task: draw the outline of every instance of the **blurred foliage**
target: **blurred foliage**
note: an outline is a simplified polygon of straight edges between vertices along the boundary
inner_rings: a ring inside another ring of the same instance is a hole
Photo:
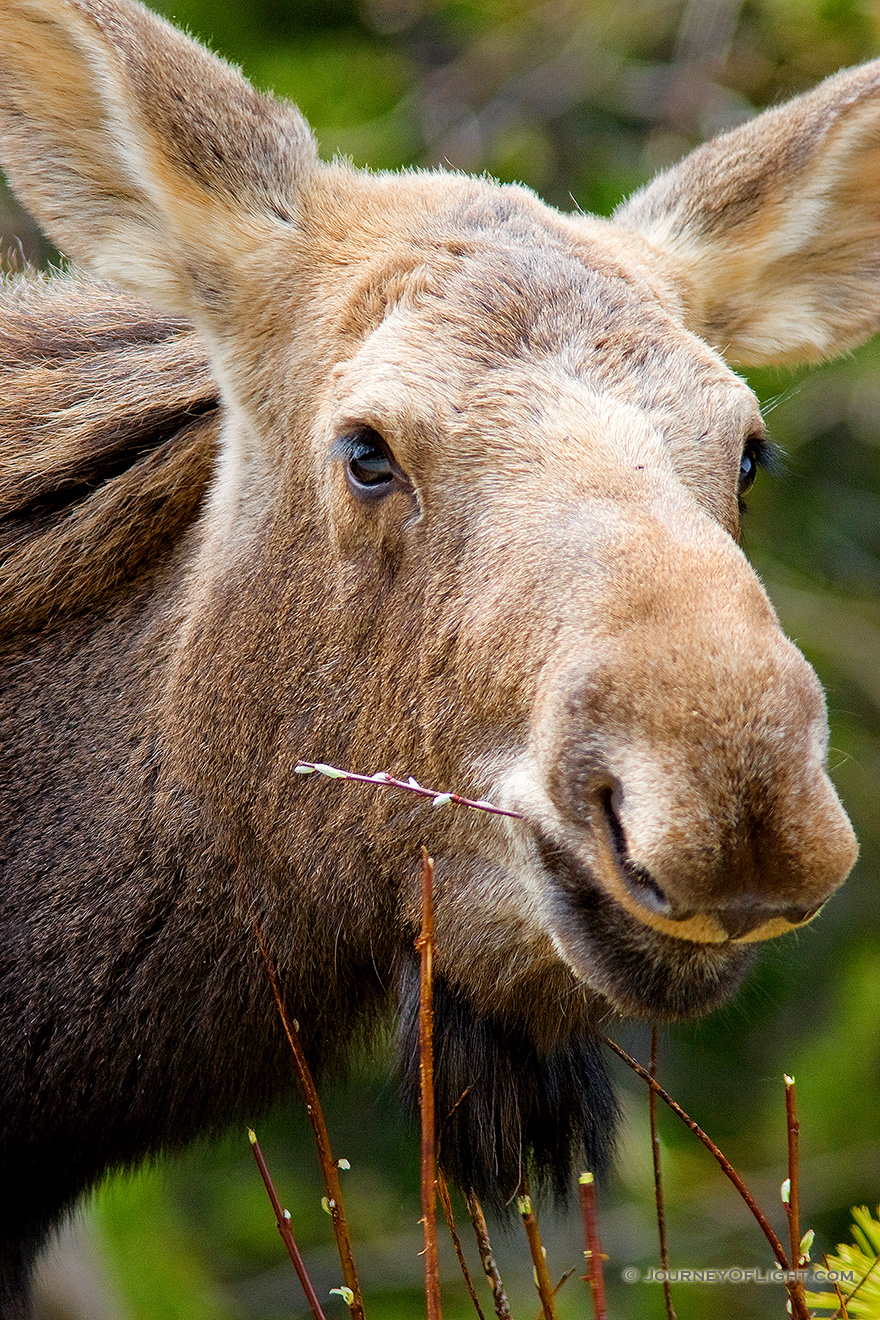
[[[443,164],[529,183],[557,205],[608,212],[623,194],[702,139],[880,49],[880,20],[873,0],[313,0],[170,0],[163,9],[242,67],[253,80],[297,101],[313,124],[323,151],[376,167]],[[706,1022],[668,1032],[661,1066],[665,1084],[726,1149],[785,1234],[778,1188],[786,1169],[782,1071],[798,1078],[802,1127],[802,1224],[818,1231],[814,1260],[847,1234],[852,1203],[876,1201],[880,1186],[880,646],[880,344],[810,374],[753,373],[784,461],[783,475],[758,481],[747,520],[746,545],[788,629],[817,667],[829,693],[835,778],[862,840],[862,860],[847,886],[812,927],[760,950],[754,974],[735,1002]],[[242,1132],[130,1178],[116,1179],[96,1197],[94,1215],[111,1258],[129,1320],[267,1320],[306,1314]],[[349,1213],[372,1320],[422,1315],[416,1142],[405,1132],[382,1059],[359,1065],[348,1088],[331,1088],[326,1103],[336,1151],[351,1160]],[[691,1135],[666,1114],[662,1126],[673,1264],[684,1267],[772,1264],[747,1212]],[[628,1118],[614,1181],[601,1192],[612,1317],[662,1317],[660,1287],[619,1283],[621,1268],[657,1264],[646,1106],[640,1085],[627,1075],[620,1078]],[[320,1295],[339,1282],[314,1154],[303,1118],[295,1107],[259,1124],[262,1141]],[[718,1315],[737,1320],[784,1315],[782,1287],[680,1285],[674,1294],[679,1320]],[[0,215],[0,244],[11,263],[45,259],[48,245],[7,199]],[[496,1243],[517,1315],[537,1310],[524,1243],[513,1234]],[[576,1224],[547,1224],[546,1240],[555,1274],[582,1260]],[[447,1320],[468,1313],[454,1262],[446,1256]],[[583,1285],[572,1280],[559,1296],[562,1317],[587,1314]],[[644,1058],[647,1041],[633,1028],[624,1042]],[[327,1298],[328,1317],[347,1313],[340,1298]]]

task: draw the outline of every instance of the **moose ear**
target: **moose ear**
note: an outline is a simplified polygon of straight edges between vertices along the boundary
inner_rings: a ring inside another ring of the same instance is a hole
[[[745,365],[790,364],[815,361],[851,349],[880,328],[880,60],[832,76],[814,90],[704,145],[638,192],[615,213],[617,223],[636,230],[660,250],[681,293],[688,327],[718,348],[729,361]]]
[[[297,193],[317,162],[315,145],[304,119],[294,107],[258,95],[238,72],[131,0],[2,0],[0,7],[0,158],[16,191],[60,248],[101,276],[122,284],[166,310],[198,317],[228,293],[233,267],[278,230],[296,223]]]

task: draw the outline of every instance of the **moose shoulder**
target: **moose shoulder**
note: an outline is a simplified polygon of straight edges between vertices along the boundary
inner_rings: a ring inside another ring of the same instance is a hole
[[[437,856],[437,1107],[447,1170],[496,1201],[516,1191],[523,1156],[559,1186],[582,1145],[594,1162],[609,1143],[614,1107],[595,1040],[610,1011],[666,1020],[706,1012],[738,984],[751,943],[808,921],[850,871],[857,844],[825,772],[827,730],[822,692],[738,548],[739,501],[765,445],[755,397],[725,363],[811,362],[852,347],[880,326],[880,63],[849,71],[696,152],[605,220],[554,212],[527,191],[444,172],[376,176],[321,162],[297,110],[256,94],[233,70],[129,0],[6,0],[0,11],[0,145],[12,183],[55,241],[96,276],[12,282],[3,294],[0,468],[3,769],[0,993],[3,1207],[0,1211],[0,1316],[26,1317],[28,1266],[50,1226],[103,1171],[254,1114],[288,1084],[288,1059],[251,930],[257,913],[316,1069],[341,1060],[353,1035],[399,1007],[403,1072],[412,1074],[419,844]],[[426,810],[412,798],[329,788],[293,772],[302,758],[392,772],[492,800],[520,818]]]

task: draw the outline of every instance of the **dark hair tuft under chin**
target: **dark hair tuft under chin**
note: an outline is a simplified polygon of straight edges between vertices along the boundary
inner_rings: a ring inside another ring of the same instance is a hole
[[[433,985],[435,1104],[439,1165],[463,1190],[474,1190],[482,1202],[498,1212],[510,1208],[518,1191],[524,1166],[536,1191],[550,1194],[563,1203],[574,1188],[577,1172],[584,1167],[602,1176],[610,1162],[618,1109],[597,1036],[576,1034],[549,1051],[538,1049],[521,1027],[509,1028],[496,1018],[481,1016],[464,994],[438,978]],[[410,965],[402,975],[399,1053],[405,1098],[417,1114],[419,1093],[418,970]]]

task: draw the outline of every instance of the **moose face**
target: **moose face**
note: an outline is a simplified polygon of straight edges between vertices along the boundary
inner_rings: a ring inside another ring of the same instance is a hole
[[[809,921],[851,869],[856,842],[825,771],[827,728],[822,694],[812,670],[780,629],[771,605],[737,545],[741,502],[766,443],[756,400],[742,379],[685,326],[660,264],[608,222],[562,221],[524,192],[487,188],[475,206],[472,188],[442,180],[431,193],[422,181],[421,263],[381,273],[381,287],[356,279],[357,306],[372,313],[347,345],[338,343],[310,457],[336,593],[362,621],[362,703],[347,756],[359,768],[393,767],[444,787],[467,785],[523,818],[519,821],[450,821],[437,833],[439,964],[449,978],[500,1013],[512,995],[522,1012],[522,977],[573,979],[588,1001],[639,1015],[671,1018],[706,1011],[731,991],[748,959],[745,946]],[[494,213],[503,208],[507,228],[487,241]],[[357,315],[349,308],[341,319],[349,336]],[[398,202],[413,243],[411,208]]]

